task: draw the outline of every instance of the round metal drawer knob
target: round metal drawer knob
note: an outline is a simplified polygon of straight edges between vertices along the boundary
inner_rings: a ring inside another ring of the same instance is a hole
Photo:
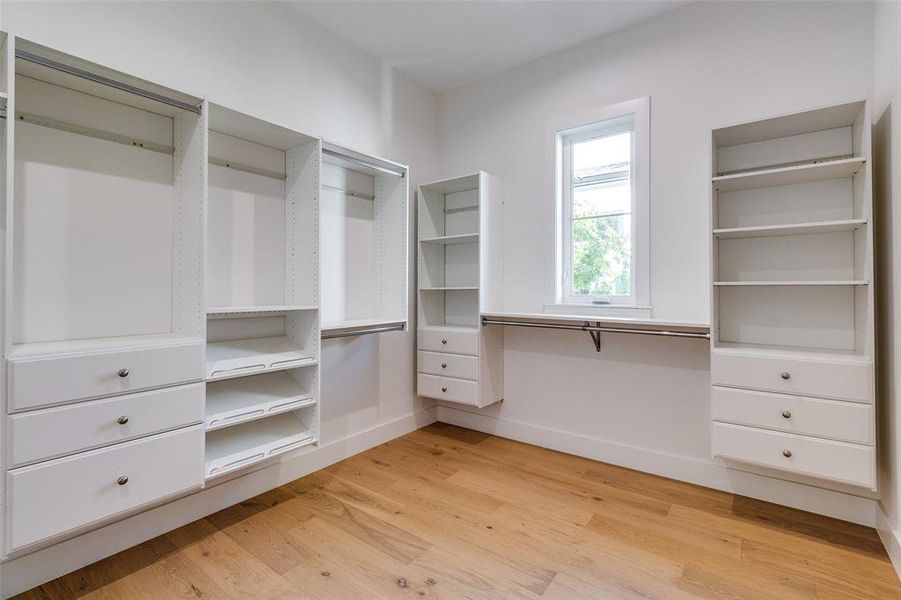
[[[123,378],[128,376],[130,371],[126,368],[121,368],[117,373],[119,377]]]
[[[121,486],[123,486],[127,484],[129,480],[127,476],[119,476],[117,480],[117,484]]]
[[[792,452],[791,451],[786,449],[782,453],[784,457],[789,458],[792,456]]]
[[[783,371],[780,375],[783,380],[789,380],[791,376],[789,372]]]
[[[441,390],[442,392],[446,392],[447,391],[447,387],[442,387]]]
[[[447,368],[447,363],[442,363],[441,366],[443,368]]]
[[[447,340],[442,338],[441,343],[446,345],[447,344]]]
[[[117,418],[117,423],[121,425],[126,425],[129,421],[129,417],[124,415]]]
[[[790,411],[786,410],[782,412],[782,417],[786,419],[787,419],[791,418],[792,414]]]

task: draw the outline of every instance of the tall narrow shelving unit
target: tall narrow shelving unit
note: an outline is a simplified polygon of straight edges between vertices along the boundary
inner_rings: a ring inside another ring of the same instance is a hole
[[[418,393],[423,396],[481,407],[503,399],[503,331],[499,328],[482,328],[481,313],[499,308],[502,285],[501,253],[503,204],[499,179],[484,172],[419,186],[418,202]]]
[[[407,325],[408,203],[408,168],[404,165],[358,152],[336,144],[323,142],[321,219],[322,327],[324,336],[335,337],[406,330]]]
[[[233,111],[216,104],[209,104],[209,183],[207,215],[206,280],[207,347],[206,352],[206,478],[215,478],[319,441],[319,288],[318,241],[319,177],[321,145],[318,139]]]
[[[868,488],[875,488],[873,217],[870,154],[870,123],[866,102],[855,102],[714,130],[712,136],[712,352],[713,452],[715,456]]]

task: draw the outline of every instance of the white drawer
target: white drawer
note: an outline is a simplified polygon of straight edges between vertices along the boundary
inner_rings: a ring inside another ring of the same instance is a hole
[[[714,350],[711,356],[711,382],[716,385],[757,389],[784,393],[840,399],[871,403],[870,383],[872,376],[871,365],[863,363],[848,363],[750,355],[736,355]]]
[[[7,472],[6,550],[13,551],[112,517],[202,484],[203,478],[204,433],[201,425],[187,428]],[[125,476],[128,480],[123,485],[118,482]]]
[[[418,349],[428,351],[478,356],[479,334],[477,329],[467,330],[463,328],[439,327],[427,327],[418,329]]]
[[[810,476],[873,488],[875,483],[875,447],[867,446],[722,423],[714,423],[712,431],[712,450],[715,457],[738,460]]]
[[[870,445],[874,444],[874,423],[873,406],[864,404],[718,387],[712,389],[712,419],[719,421],[778,430]]]
[[[184,386],[172,387],[17,414],[9,417],[8,438],[9,466],[15,466],[60,456],[83,450],[107,445],[200,422],[204,419],[204,403],[205,387],[202,382]]]
[[[418,395],[469,405],[478,405],[478,383],[473,381],[429,375],[419,373],[418,378]]]
[[[418,355],[418,371],[422,373],[474,380],[479,380],[479,357],[471,356],[420,351]]]
[[[86,399],[121,394],[151,388],[203,380],[204,374],[203,342],[199,339],[197,343],[113,350],[91,353],[37,357],[11,357],[8,364],[10,412]]]

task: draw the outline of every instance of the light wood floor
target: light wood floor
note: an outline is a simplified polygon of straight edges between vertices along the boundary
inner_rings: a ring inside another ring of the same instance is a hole
[[[656,598],[819,598],[824,599],[901,598],[901,586],[873,529],[624,469],[442,424],[435,424],[179,529],[28,592],[18,598],[106,598],[309,599],[440,598],[595,599]]]

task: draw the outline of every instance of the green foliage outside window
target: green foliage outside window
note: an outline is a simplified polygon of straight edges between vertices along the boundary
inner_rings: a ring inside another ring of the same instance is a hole
[[[577,295],[606,296],[627,296],[631,294],[630,268],[631,248],[629,215],[614,216],[578,219],[572,222],[572,240],[573,244],[572,267],[572,294]]]

